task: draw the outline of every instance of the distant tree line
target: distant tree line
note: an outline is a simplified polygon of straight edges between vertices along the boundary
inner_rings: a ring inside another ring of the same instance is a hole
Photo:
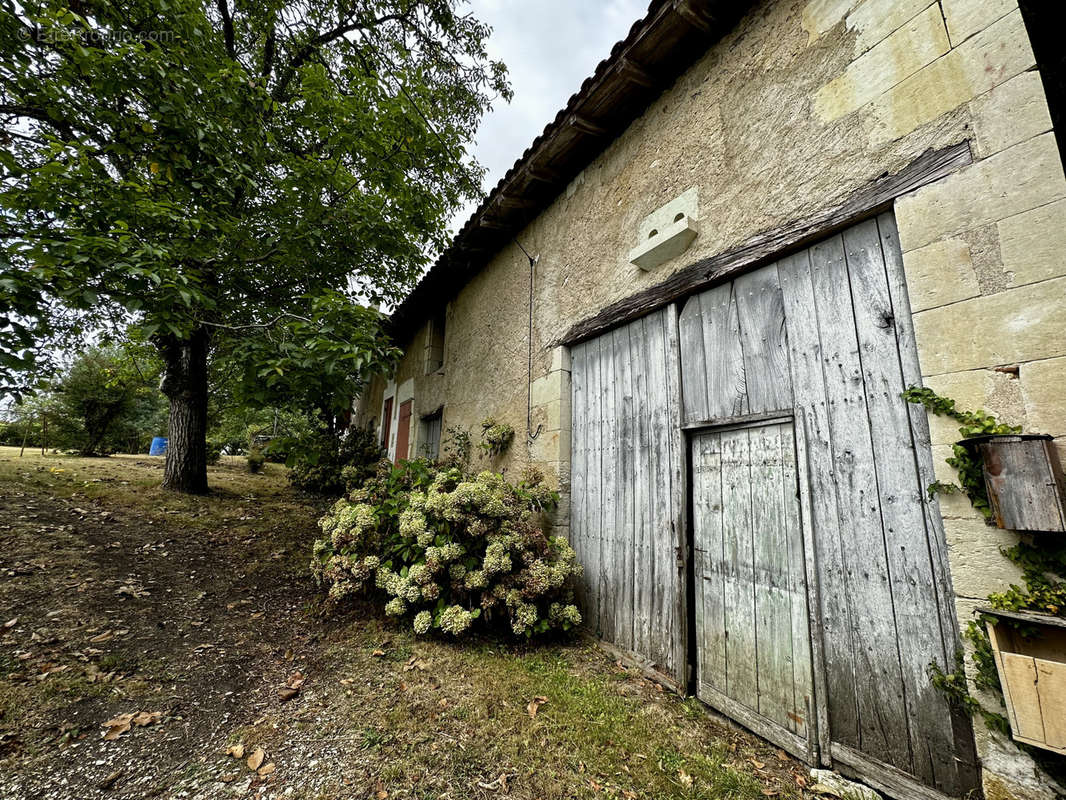
[[[34,394],[26,396],[6,411],[0,425],[0,444],[76,452],[88,456],[106,455],[117,452],[146,452],[154,435],[165,435],[168,404],[158,388],[162,364],[149,345],[126,344],[88,347],[77,354],[66,368]]]
[[[358,386],[343,368],[321,373],[315,367],[322,355],[310,357],[306,364],[287,363],[287,370],[260,377],[248,374],[249,355],[244,348],[225,353],[217,350],[209,365],[207,411],[207,460],[213,464],[221,454],[253,454],[263,460],[286,463],[294,469],[290,476],[295,487],[314,493],[338,494],[344,489],[341,473],[346,466],[372,464],[381,454],[375,437],[348,432],[348,410]],[[153,436],[169,436],[170,402],[160,387],[166,367],[140,326],[128,326],[120,340],[83,348],[71,357],[58,373],[0,410],[0,445],[101,457],[116,453],[148,453]]]

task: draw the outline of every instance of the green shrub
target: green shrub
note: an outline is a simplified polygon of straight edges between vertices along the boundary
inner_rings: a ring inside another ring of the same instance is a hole
[[[385,454],[372,431],[357,428],[348,431],[341,437],[318,434],[291,447],[287,463],[290,467],[289,480],[294,487],[310,493],[337,496],[344,494],[345,490],[355,488],[374,475],[377,464]]]
[[[459,468],[463,470],[469,469],[473,444],[471,435],[469,431],[459,426],[450,426],[446,431],[446,435],[442,445],[442,454],[441,463],[447,466]]]
[[[554,506],[558,496],[544,485],[540,473],[529,473],[519,485],[508,484],[502,475],[484,471],[473,477],[454,467],[436,467],[425,461],[410,461],[394,467],[383,462],[376,476],[335,506],[319,523],[325,536],[315,543],[311,569],[334,601],[364,592],[383,600],[386,614],[408,618],[419,635],[436,628],[457,636],[475,625],[492,628],[505,626],[516,635],[530,636],[556,630],[566,631],[580,623],[580,614],[572,602],[571,580],[581,572],[573,550],[563,538],[546,536],[537,522],[539,512]]]
[[[487,418],[482,423],[482,441],[478,446],[491,456],[501,455],[510,445],[514,437],[514,428],[506,423],[498,423],[492,418]]]
[[[247,465],[249,472],[253,473],[257,473],[261,471],[266,461],[266,459],[262,451],[257,448],[251,448],[246,457]]]
[[[206,457],[208,465],[215,465],[220,461],[223,445],[217,441],[208,440],[206,444]]]

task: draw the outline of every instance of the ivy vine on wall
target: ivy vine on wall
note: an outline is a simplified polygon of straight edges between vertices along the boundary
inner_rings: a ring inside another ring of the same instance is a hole
[[[988,608],[1005,611],[1029,611],[1066,617],[1066,543],[1036,540],[1029,534],[1012,547],[1000,549],[1003,556],[1021,570],[1023,586],[1011,584],[1006,591],[990,594],[985,601]],[[1023,637],[1039,636],[1038,626],[981,614],[979,620],[969,621],[962,636],[972,644],[973,684],[975,688],[993,693],[1002,700],[1003,694],[986,625],[989,621],[1014,627]],[[971,412],[958,409],[954,400],[940,396],[928,388],[911,387],[902,394],[906,401],[923,405],[930,413],[951,418],[961,423],[959,432],[963,439],[992,434],[1021,434],[1021,427],[1001,423],[982,410]],[[980,716],[989,728],[1005,733],[1009,733],[1009,723],[1004,715],[987,709],[971,694],[965,671],[964,655],[960,649],[950,672],[934,661],[928,666],[931,681],[948,699],[973,715]],[[967,495],[975,509],[990,523],[992,514],[985,487],[981,463],[965,444],[957,443],[946,462],[958,471],[959,485],[935,482],[928,487],[930,497],[939,492],[961,492]]]
[[[482,423],[482,441],[478,446],[491,456],[501,455],[510,446],[515,434],[514,428],[506,423],[498,423],[491,417],[485,419]]]
[[[961,423],[959,432],[963,439],[993,434],[1016,434],[1021,432],[1021,427],[1004,424],[982,410],[971,412],[958,409],[954,400],[940,396],[928,388],[911,386],[902,395],[906,401],[924,406],[930,413],[951,418]],[[973,507],[991,524],[992,511],[985,486],[981,463],[974,458],[973,451],[964,444],[956,443],[953,447],[953,455],[945,461],[958,472],[959,484],[954,484],[935,481],[928,486],[930,497],[938,493],[965,493]]]

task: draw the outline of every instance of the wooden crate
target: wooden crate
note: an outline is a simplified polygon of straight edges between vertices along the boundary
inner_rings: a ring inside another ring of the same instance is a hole
[[[1004,695],[1013,738],[1017,741],[1047,749],[1060,754],[1066,754],[1066,618],[1028,612],[1007,612],[990,609],[980,609],[981,613],[998,618],[1001,622],[988,622],[987,626]],[[1037,633],[1033,636],[1024,636],[1012,623],[1020,623]]]
[[[1034,434],[992,435],[969,438],[958,443],[975,451],[982,464],[986,489],[996,524],[1001,528],[1026,531],[1066,532],[1066,496],[1061,468],[1050,436]]]

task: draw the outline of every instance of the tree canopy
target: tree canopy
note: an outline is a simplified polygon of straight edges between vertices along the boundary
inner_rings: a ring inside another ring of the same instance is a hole
[[[365,306],[396,301],[445,242],[450,215],[478,194],[481,171],[464,150],[493,97],[508,94],[504,67],[486,56],[487,26],[456,9],[456,0],[318,0],[233,3],[229,0],[4,0],[0,24],[0,118],[5,122],[0,157],[0,382],[10,388],[39,362],[35,343],[88,326],[121,328],[135,319],[157,346],[165,366],[163,389],[171,400],[171,488],[201,492],[207,486],[201,453],[183,461],[182,452],[203,442],[208,353],[230,352],[249,360],[244,379],[250,395],[271,393],[290,369],[315,369],[290,346],[301,340],[304,354],[322,351],[332,368],[350,369],[354,380],[387,364],[392,355],[381,334],[381,317]]]

